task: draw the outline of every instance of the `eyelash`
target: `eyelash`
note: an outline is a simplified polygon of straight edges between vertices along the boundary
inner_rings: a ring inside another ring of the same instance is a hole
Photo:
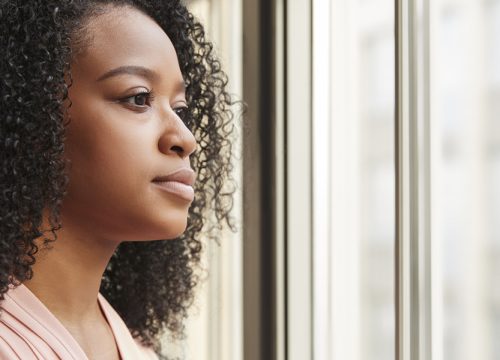
[[[155,97],[153,92],[152,91],[146,92],[148,91],[145,91],[126,97],[120,100],[120,102],[126,103],[131,105],[134,107],[145,110],[146,106],[151,106],[151,104]],[[185,121],[186,111],[187,113],[188,108],[187,106],[184,106],[173,109],[174,111],[181,120]],[[146,96],[146,101],[150,104],[148,105],[138,105],[127,101],[127,100],[135,98],[139,96]]]
[[[148,101],[150,105],[151,103],[154,99],[154,94],[151,92],[142,91],[144,92],[140,92],[131,96],[126,97],[120,100],[120,102],[126,103],[138,108],[142,109],[146,107],[146,105],[139,105],[128,101],[128,100],[136,98],[140,96],[146,96],[146,101]]]

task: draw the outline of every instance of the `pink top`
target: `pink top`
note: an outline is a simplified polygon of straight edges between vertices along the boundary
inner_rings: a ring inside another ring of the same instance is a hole
[[[70,333],[62,324],[48,309],[24,284],[11,289],[5,294],[5,300],[0,302],[0,360],[89,360],[80,346]],[[132,337],[130,332],[126,325],[117,313],[102,295],[98,292],[98,302],[111,328],[122,360],[159,360],[157,356],[152,349],[145,347]]]

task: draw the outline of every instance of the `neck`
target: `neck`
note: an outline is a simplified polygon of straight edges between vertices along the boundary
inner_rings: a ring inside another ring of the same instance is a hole
[[[51,249],[44,249],[40,246],[40,250],[36,257],[36,262],[33,266],[33,278],[23,282],[61,322],[68,324],[83,324],[96,319],[102,316],[97,299],[103,273],[118,243],[104,239],[96,238],[94,234],[88,234],[69,223],[66,220],[64,228],[57,232],[57,240],[50,243]]]

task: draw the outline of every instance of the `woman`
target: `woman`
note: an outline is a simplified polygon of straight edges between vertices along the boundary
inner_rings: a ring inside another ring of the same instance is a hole
[[[1,115],[0,126],[1,182],[0,214],[0,359],[155,359],[162,356],[159,339],[166,328],[175,337],[183,336],[183,322],[197,282],[195,270],[200,258],[202,228],[205,239],[225,221],[230,225],[232,182],[225,183],[231,170],[232,101],[225,89],[226,79],[201,26],[178,0],[131,1],[60,0],[0,1],[2,61],[0,67]],[[216,219],[216,225],[206,221],[207,216]]]

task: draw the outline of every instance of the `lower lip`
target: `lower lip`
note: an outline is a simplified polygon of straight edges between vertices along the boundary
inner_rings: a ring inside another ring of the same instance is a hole
[[[168,181],[164,182],[153,182],[156,186],[163,190],[179,197],[185,200],[192,202],[194,199],[194,191],[193,187],[180,182],[174,181]]]

